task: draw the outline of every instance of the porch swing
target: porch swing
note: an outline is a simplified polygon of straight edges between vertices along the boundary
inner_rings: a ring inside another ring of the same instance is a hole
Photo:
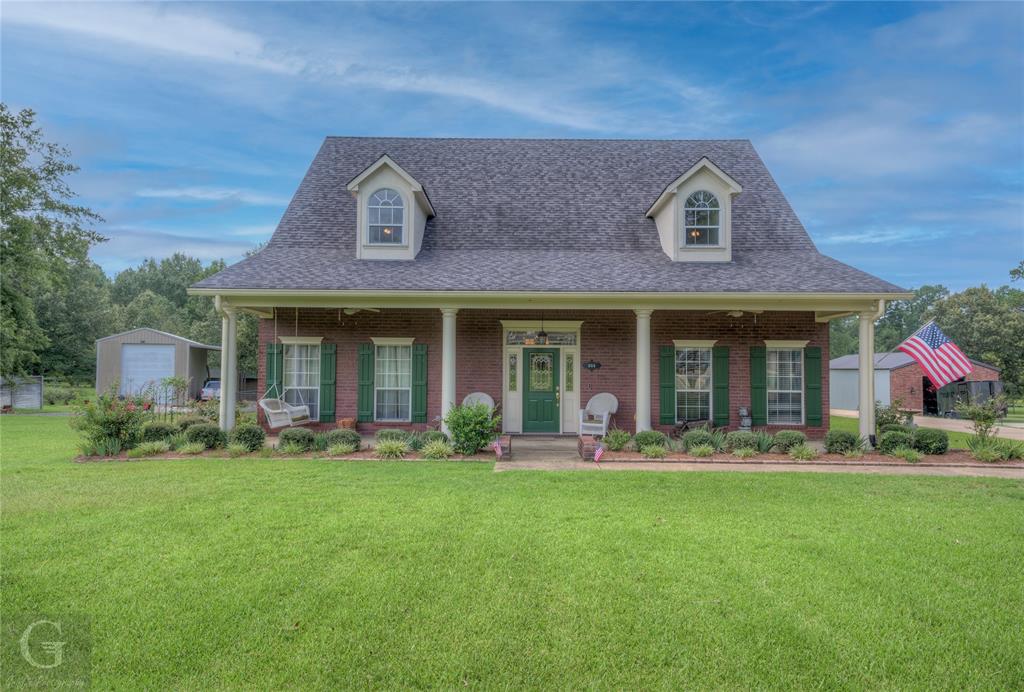
[[[269,427],[273,429],[284,427],[292,427],[311,423],[310,410],[303,400],[301,388],[296,389],[300,404],[296,405],[288,403],[284,398],[282,388],[279,384],[282,373],[277,372],[278,357],[271,357],[267,381],[271,383],[258,402],[259,407],[263,410]],[[278,342],[277,327],[277,311],[274,307],[274,345]],[[296,318],[295,333],[297,334],[298,312],[296,308]],[[276,396],[270,395],[276,392]]]

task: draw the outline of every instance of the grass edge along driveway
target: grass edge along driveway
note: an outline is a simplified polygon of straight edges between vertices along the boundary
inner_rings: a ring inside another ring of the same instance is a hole
[[[82,614],[93,626],[92,683],[99,687],[732,687],[926,687],[1019,689],[1024,686],[1024,654],[1019,625],[1024,602],[1020,579],[1024,546],[1024,483],[1008,480],[795,474],[666,474],[494,473],[487,463],[337,462],[310,460],[204,460],[72,464],[73,436],[61,418],[13,417],[0,421],[3,583],[0,601],[4,613]]]

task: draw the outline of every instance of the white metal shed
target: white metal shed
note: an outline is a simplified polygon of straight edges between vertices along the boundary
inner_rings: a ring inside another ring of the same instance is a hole
[[[196,397],[209,375],[207,360],[210,351],[221,351],[219,346],[204,344],[176,335],[148,328],[140,328],[98,339],[96,343],[97,360],[96,373],[96,393],[106,392],[116,382],[121,395],[135,395],[168,377],[181,377],[189,381],[188,393],[189,397]]]

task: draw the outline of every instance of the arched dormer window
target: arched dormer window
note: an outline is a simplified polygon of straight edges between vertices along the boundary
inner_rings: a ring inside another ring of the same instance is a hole
[[[387,188],[382,188],[373,193],[368,200],[368,244],[400,245],[405,243],[404,226],[404,205],[401,195],[393,189]]]
[[[720,246],[720,206],[717,197],[709,192],[701,190],[688,195],[684,208],[685,246]]]

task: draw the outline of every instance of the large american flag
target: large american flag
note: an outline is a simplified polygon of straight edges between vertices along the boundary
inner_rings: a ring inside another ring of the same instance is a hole
[[[972,363],[963,353],[939,328],[934,321],[930,321],[902,343],[898,348],[919,363],[935,387],[940,388],[969,374],[973,369]]]

